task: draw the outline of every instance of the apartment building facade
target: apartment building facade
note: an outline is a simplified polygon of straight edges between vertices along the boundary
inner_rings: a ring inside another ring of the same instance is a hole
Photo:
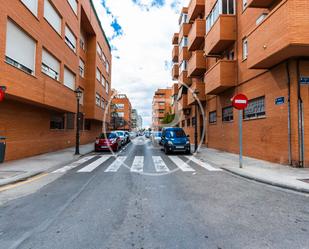
[[[102,130],[103,121],[109,123],[109,114],[104,119],[104,113],[108,112],[106,105],[110,98],[111,72],[111,50],[100,23],[91,0],[0,0],[0,35],[0,56],[4,59],[0,60],[0,86],[6,86],[6,100],[0,104],[0,128],[1,136],[5,136],[7,144],[6,160],[12,160],[74,146],[75,140],[77,101],[75,90],[78,88],[82,90],[79,118],[81,130],[81,144],[93,141]]]
[[[112,105],[116,108],[114,108],[114,113],[112,113],[112,116],[113,120],[111,129],[116,130],[122,130],[131,131],[132,127],[132,106],[130,101],[126,94],[117,94],[113,97],[112,101]]]
[[[197,119],[199,137],[206,146],[230,152],[238,153],[238,132],[239,112],[232,107],[231,99],[238,93],[244,93],[249,98],[249,105],[243,112],[244,150],[245,155],[280,163],[304,167],[309,167],[309,62],[309,43],[308,36],[305,30],[309,22],[308,12],[309,4],[306,0],[259,1],[255,0],[191,0],[188,7],[182,9],[179,23],[180,27],[179,32],[174,34],[172,41],[173,45],[172,59],[174,63],[172,71],[172,78],[178,82],[177,111],[184,114],[179,123],[191,136],[194,131],[194,126]],[[195,116],[195,109],[198,105],[198,110]],[[193,96],[198,96],[198,102]],[[204,130],[205,136],[200,136]]]
[[[171,114],[171,106],[172,88],[165,88],[163,89],[157,89],[153,98],[152,107],[152,130],[156,131],[161,130],[166,115]]]

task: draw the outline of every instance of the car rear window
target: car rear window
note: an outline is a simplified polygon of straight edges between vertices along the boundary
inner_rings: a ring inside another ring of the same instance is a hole
[[[110,139],[115,138],[118,136],[114,133],[105,133],[101,134],[99,138],[102,139]]]

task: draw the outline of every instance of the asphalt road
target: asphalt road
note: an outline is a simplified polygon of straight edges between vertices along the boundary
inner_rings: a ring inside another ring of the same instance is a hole
[[[272,248],[285,249],[309,248],[309,197],[304,195],[249,181],[232,175],[199,161],[192,162],[182,155],[165,156],[159,147],[155,146],[148,140],[139,137],[124,150],[118,154],[117,161],[106,153],[89,155],[77,163],[64,167],[40,180],[46,182],[37,190],[29,194],[6,203],[0,207],[0,249],[20,248],[27,249],[170,249],[176,248],[187,249],[213,249],[242,248],[255,249]],[[22,185],[23,190],[27,189],[28,185]]]

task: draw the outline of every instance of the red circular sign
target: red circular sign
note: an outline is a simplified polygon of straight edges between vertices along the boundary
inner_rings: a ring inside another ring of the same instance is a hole
[[[245,109],[248,105],[248,98],[243,94],[238,94],[235,96],[234,97],[232,101],[233,107],[239,110],[241,110]]]
[[[5,92],[1,89],[0,90],[0,102],[2,102],[3,101],[5,96]]]

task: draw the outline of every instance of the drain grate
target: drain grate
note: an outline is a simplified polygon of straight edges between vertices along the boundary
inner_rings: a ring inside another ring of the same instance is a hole
[[[309,184],[309,179],[297,179],[301,181]]]

